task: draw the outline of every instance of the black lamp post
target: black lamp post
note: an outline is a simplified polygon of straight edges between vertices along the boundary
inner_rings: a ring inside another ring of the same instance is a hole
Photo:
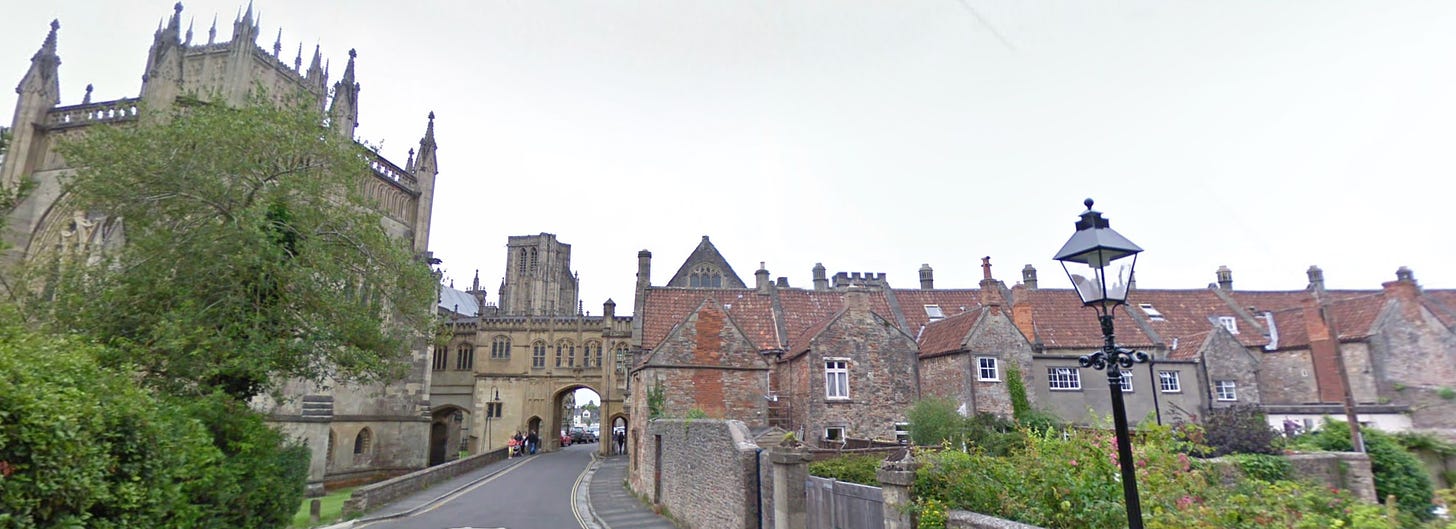
[[[1111,397],[1119,460],[1130,529],[1142,529],[1143,525],[1135,475],[1135,469],[1122,392],[1122,369],[1148,361],[1148,354],[1119,348],[1115,344],[1113,323],[1115,307],[1126,302],[1133,277],[1137,254],[1143,250],[1110,228],[1108,222],[1099,212],[1092,210],[1093,199],[1083,201],[1087,209],[1076,224],[1077,230],[1054,257],[1061,264],[1085,306],[1092,307],[1097,311],[1105,343],[1100,351],[1079,358],[1080,365],[1106,371]],[[1120,263],[1114,268],[1108,265],[1129,257],[1128,263]]]

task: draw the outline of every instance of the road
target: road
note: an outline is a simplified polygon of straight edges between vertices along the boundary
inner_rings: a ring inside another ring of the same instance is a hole
[[[596,443],[569,446],[558,452],[538,454],[479,483],[440,503],[409,517],[356,525],[354,529],[578,529],[586,527],[578,516],[572,492],[591,461],[591,455],[598,447]]]

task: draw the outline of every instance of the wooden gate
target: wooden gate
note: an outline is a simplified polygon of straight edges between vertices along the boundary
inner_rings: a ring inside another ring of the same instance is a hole
[[[881,488],[836,481],[832,479],[809,476],[806,482],[806,509],[807,529],[884,529],[884,521]]]

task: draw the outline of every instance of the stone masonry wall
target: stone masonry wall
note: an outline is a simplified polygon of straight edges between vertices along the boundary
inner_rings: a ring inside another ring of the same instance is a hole
[[[760,490],[754,480],[757,445],[753,442],[748,427],[739,421],[660,419],[649,422],[647,429],[645,457],[639,464],[641,480],[633,483],[635,492],[661,505],[687,529],[748,529],[757,527],[758,517],[756,497]],[[660,453],[655,448],[660,441]],[[661,481],[655,484],[654,475]]]
[[[1008,418],[1014,413],[1007,382],[1011,367],[1017,368],[1026,377],[1032,366],[1032,347],[1010,319],[1004,312],[988,309],[972,330],[965,344],[969,352],[967,380],[975,385],[973,411],[979,413],[991,413]],[[977,374],[977,359],[980,355],[997,358],[999,381],[979,381]],[[1028,398],[1035,404],[1032,392],[1028,391]]]
[[[845,312],[811,341],[808,359],[810,389],[804,403],[807,416],[804,426],[807,440],[816,441],[823,436],[826,427],[845,427],[845,437],[894,439],[894,423],[905,420],[905,413],[919,396],[916,362],[919,347],[911,338],[898,330],[887,320],[867,310],[850,310]],[[847,358],[849,367],[847,399],[825,397],[824,358]]]
[[[968,409],[973,398],[971,382],[970,356],[962,353],[956,353],[920,359],[920,382],[922,396],[952,399],[958,405],[966,405]]]
[[[1263,404],[1302,404],[1320,401],[1315,383],[1312,363],[1307,349],[1263,353],[1262,366],[1259,372],[1259,388]]]

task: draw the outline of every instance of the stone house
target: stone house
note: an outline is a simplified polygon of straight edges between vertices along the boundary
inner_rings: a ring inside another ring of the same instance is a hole
[[[1012,320],[1010,308],[1006,300],[1009,292],[1002,283],[992,278],[989,257],[983,261],[983,279],[980,286],[981,308],[928,323],[919,336],[919,380],[923,394],[949,398],[955,401],[963,414],[990,413],[1005,417],[1013,416],[1010,376],[1020,377],[1024,387],[1030,388],[1036,378],[1033,373],[1034,349]],[[1033,405],[1039,402],[1031,392],[1027,393],[1028,402]]]
[[[4,240],[12,247],[0,260],[11,263],[40,258],[58,252],[75,259],[87,259],[125,242],[120,221],[101,211],[81,211],[66,195],[61,181],[74,171],[56,151],[57,142],[92,128],[136,122],[144,112],[171,109],[180,98],[216,98],[233,105],[247,104],[260,88],[278,99],[295,95],[316,103],[316,109],[338,135],[353,139],[358,120],[360,86],[355,80],[356,55],[352,50],[341,79],[331,84],[318,49],[305,69],[301,45],[290,65],[281,54],[281,42],[274,42],[270,52],[256,44],[260,31],[251,7],[234,21],[230,40],[218,41],[216,24],[207,32],[206,43],[194,42],[192,30],[182,30],[182,7],[179,3],[170,18],[157,30],[147,55],[139,96],[92,102],[90,85],[81,101],[63,105],[59,88],[58,21],[51,23],[50,31],[18,85],[18,103],[11,122],[12,144],[0,167],[0,183],[11,188],[24,179],[34,181],[35,189],[8,215]],[[316,491],[326,482],[358,481],[424,467],[429,386],[428,351],[422,338],[408,354],[412,365],[403,379],[393,383],[359,386],[331,384],[326,388],[294,380],[283,383],[283,400],[260,399],[254,406],[266,412],[274,425],[304,441],[313,452],[308,484]],[[370,174],[361,174],[360,185],[381,210],[385,230],[420,255],[426,256],[437,164],[432,112],[419,146],[403,166],[361,146],[360,150],[372,158]]]

